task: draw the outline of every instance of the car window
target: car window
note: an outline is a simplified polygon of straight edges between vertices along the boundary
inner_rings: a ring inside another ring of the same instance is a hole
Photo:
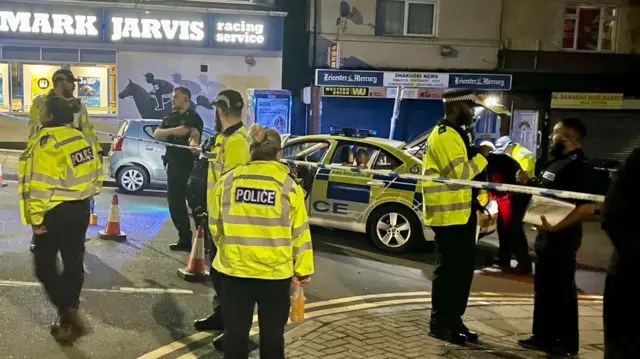
[[[146,125],[143,127],[143,131],[150,137],[153,138],[153,134],[156,129],[157,129],[159,125]]]
[[[376,156],[379,150],[375,147],[358,143],[354,143],[345,141],[341,141],[334,152],[331,164],[338,164],[353,167],[368,168],[372,168],[372,162]]]
[[[283,149],[283,156],[285,159],[300,160],[317,163],[321,162],[329,147],[329,143],[322,141],[307,141],[303,142],[299,142],[287,144]]]
[[[375,163],[373,167],[374,170],[386,170],[393,171],[402,165],[402,162],[397,158],[389,153],[385,151],[381,151],[377,158]]]

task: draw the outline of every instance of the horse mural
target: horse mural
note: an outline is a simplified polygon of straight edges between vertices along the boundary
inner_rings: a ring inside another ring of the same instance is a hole
[[[161,119],[163,118],[172,112],[172,106],[170,106],[170,99],[163,100],[164,104],[163,108],[157,109],[158,105],[155,96],[149,93],[145,88],[129,79],[127,86],[119,93],[119,98],[124,99],[132,97],[141,118],[146,119]],[[213,108],[208,98],[201,95],[196,97],[196,102],[194,103],[192,99],[189,107],[195,110],[198,105],[209,110]]]

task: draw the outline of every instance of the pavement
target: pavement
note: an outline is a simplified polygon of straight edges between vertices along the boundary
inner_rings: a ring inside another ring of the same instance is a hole
[[[172,358],[222,358],[211,346],[212,333],[196,333],[192,327],[192,321],[210,312],[212,290],[209,283],[187,283],[176,275],[177,268],[184,268],[188,253],[168,251],[168,245],[176,239],[176,232],[169,218],[166,202],[166,192],[146,191],[140,196],[119,194],[121,228],[127,235],[127,241],[120,243],[99,240],[95,234],[105,225],[114,188],[105,188],[97,198],[98,225],[89,228],[85,266],[85,280],[81,307],[94,332],[71,347],[60,347],[49,337],[48,330],[55,313],[33,274],[31,255],[29,251],[30,230],[20,224],[16,183],[8,180],[8,187],[0,188],[0,334],[0,358],[45,358],[49,359],[104,358]],[[312,228],[316,272],[305,290],[307,301],[307,321],[301,326],[291,325],[289,336],[291,345],[314,334],[300,332],[314,323],[323,324],[333,316],[379,316],[384,313],[375,310],[397,310],[399,314],[410,312],[416,319],[427,318],[435,258],[433,251],[428,248],[405,254],[392,254],[381,252],[363,235],[317,228]],[[477,268],[472,287],[475,299],[468,313],[472,318],[475,309],[490,310],[488,305],[498,301],[497,307],[517,299],[520,307],[531,306],[532,277],[519,277],[494,271],[485,264],[497,251],[490,239],[479,244]],[[604,283],[604,273],[583,270],[575,277],[582,294],[600,296]],[[467,354],[458,357],[481,358],[481,350],[459,348],[446,355]],[[424,335],[424,322],[414,329],[416,341],[432,340]],[[394,326],[388,324],[380,332],[393,334]],[[531,324],[525,322],[520,329],[524,334]],[[504,317],[507,322],[528,319]],[[482,336],[491,342],[492,333]],[[394,321],[392,317],[380,317],[386,321]],[[494,311],[493,320],[501,318]],[[392,352],[386,357],[400,357]],[[584,318],[587,313],[584,309],[580,314]],[[581,329],[590,331],[585,323]],[[520,358],[506,355],[501,358]],[[252,332],[258,334],[257,325]]]

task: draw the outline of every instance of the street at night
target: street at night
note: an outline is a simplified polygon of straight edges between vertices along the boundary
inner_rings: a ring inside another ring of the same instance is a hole
[[[50,324],[55,318],[55,312],[33,274],[31,254],[29,250],[30,229],[20,224],[16,196],[16,182],[10,182],[8,187],[0,189],[0,211],[2,231],[0,238],[0,306],[2,313],[0,323],[0,354],[4,358],[222,358],[211,344],[213,333],[193,331],[192,322],[211,311],[211,283],[190,284],[177,276],[176,270],[185,266],[189,253],[168,251],[168,245],[177,238],[166,207],[166,192],[148,191],[138,196],[119,194],[121,226],[128,238],[124,243],[105,241],[97,238],[97,232],[104,227],[114,189],[106,187],[97,199],[98,225],[89,228],[85,265],[86,275],[81,307],[93,329],[92,334],[70,347],[59,346],[48,334]],[[537,354],[517,347],[515,341],[526,337],[531,330],[532,300],[532,278],[499,273],[485,265],[496,254],[494,235],[480,241],[477,268],[467,315],[467,325],[481,333],[481,344],[462,347],[445,344],[427,336],[431,283],[434,261],[433,251],[428,244],[414,253],[403,255],[389,255],[375,248],[366,236],[321,228],[312,228],[316,271],[305,291],[307,299],[307,320],[300,326],[288,325],[289,358],[357,358],[363,357],[397,358],[427,357],[470,358],[535,358]],[[594,239],[601,242],[600,248],[585,242],[579,256],[584,262],[576,277],[585,302],[581,304],[581,329],[583,333],[583,354],[598,353],[601,342],[601,299],[604,277],[602,270],[593,267],[608,261],[607,242],[598,235],[587,235],[584,242]]]

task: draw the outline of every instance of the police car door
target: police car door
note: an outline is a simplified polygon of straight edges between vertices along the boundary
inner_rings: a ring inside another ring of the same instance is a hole
[[[346,140],[339,140],[331,157],[330,164],[345,166],[345,169],[319,169],[315,178],[310,206],[311,217],[319,218],[325,225],[338,228],[357,231],[364,228],[364,215],[370,204],[370,197],[372,186],[385,186],[385,182],[373,180],[373,175],[359,172],[359,169],[370,168],[370,161],[377,156],[377,148]],[[359,163],[356,155],[358,151],[362,152],[366,151],[366,156],[361,155]]]

